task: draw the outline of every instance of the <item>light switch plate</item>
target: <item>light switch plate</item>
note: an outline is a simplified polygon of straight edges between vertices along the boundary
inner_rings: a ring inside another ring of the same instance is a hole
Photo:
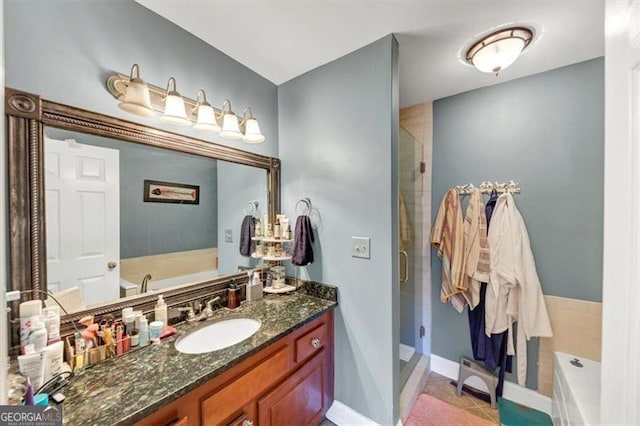
[[[370,238],[366,237],[352,237],[352,257],[362,258],[366,259],[370,259]]]
[[[225,243],[231,243],[233,242],[232,231],[231,229],[226,229],[224,232]]]

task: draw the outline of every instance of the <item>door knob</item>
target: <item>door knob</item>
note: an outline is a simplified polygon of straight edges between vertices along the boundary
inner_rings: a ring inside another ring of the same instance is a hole
[[[117,262],[115,261],[109,261],[107,264],[107,265],[109,269],[113,269],[117,266]]]
[[[315,339],[312,339],[311,343],[314,348],[317,349],[320,347],[320,340],[317,338],[313,338]]]

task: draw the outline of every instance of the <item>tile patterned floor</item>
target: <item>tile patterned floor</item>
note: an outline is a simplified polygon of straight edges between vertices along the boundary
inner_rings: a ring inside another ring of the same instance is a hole
[[[497,409],[492,409],[489,403],[476,398],[463,392],[461,398],[455,394],[456,388],[450,384],[451,379],[431,372],[428,378],[423,392],[443,401],[451,405],[464,410],[479,417],[492,421],[499,426],[499,415]]]

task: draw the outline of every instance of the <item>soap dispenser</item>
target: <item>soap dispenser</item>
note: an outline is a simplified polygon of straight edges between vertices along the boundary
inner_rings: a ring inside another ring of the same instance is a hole
[[[168,324],[167,321],[168,317],[167,306],[163,298],[163,295],[159,295],[157,304],[156,304],[154,312],[154,321],[162,321],[165,329]]]
[[[240,305],[240,290],[237,285],[234,278],[232,279],[228,289],[227,302],[227,309],[237,309]]]

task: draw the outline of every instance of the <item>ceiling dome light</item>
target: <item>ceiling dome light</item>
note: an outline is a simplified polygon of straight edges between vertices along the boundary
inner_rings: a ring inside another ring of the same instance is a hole
[[[530,43],[533,38],[533,30],[523,27],[509,27],[492,33],[475,42],[467,51],[465,57],[467,62],[475,66],[481,72],[497,74],[513,63]]]

